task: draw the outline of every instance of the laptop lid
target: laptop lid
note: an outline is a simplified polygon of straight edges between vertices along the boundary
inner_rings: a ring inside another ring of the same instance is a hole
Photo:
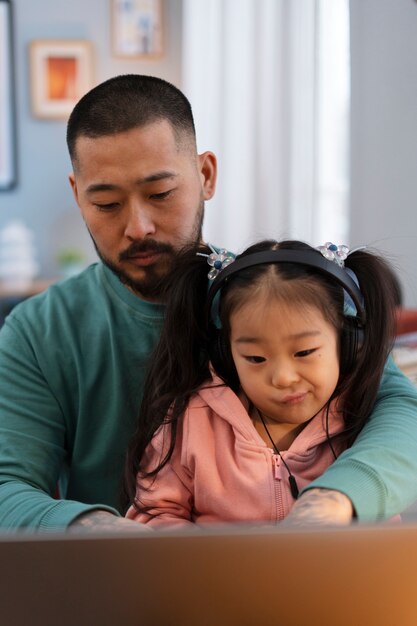
[[[5,626],[325,626],[417,626],[417,525],[379,526],[357,526],[346,529],[306,530],[240,527],[182,532],[154,532],[136,536],[24,536],[8,535],[0,538],[0,623]]]

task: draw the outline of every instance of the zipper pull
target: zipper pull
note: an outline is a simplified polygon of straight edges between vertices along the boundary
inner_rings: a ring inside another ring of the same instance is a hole
[[[280,458],[278,455],[274,454],[273,456],[274,468],[274,475],[275,479],[281,481],[282,479],[280,468]]]
[[[297,500],[299,495],[299,491],[297,483],[295,478],[288,467],[284,460],[278,455],[273,455],[274,461],[274,473],[275,479],[280,481],[282,480],[281,471],[281,461],[282,461],[288,473],[288,478],[290,489],[291,494],[295,501]]]

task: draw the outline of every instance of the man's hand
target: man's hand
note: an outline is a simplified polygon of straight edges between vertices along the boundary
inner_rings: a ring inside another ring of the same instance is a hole
[[[118,517],[107,511],[98,510],[85,513],[76,518],[67,528],[67,532],[74,533],[86,532],[87,533],[101,532],[140,534],[152,531],[148,526],[122,517]]]
[[[352,522],[354,511],[352,503],[348,497],[340,492],[333,490],[318,488],[309,490],[302,494],[295,504],[287,517],[280,523],[286,526],[291,527],[305,526],[346,525]]]

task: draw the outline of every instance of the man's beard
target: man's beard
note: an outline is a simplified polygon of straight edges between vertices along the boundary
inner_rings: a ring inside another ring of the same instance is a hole
[[[133,241],[129,247],[119,254],[119,261],[121,262],[142,253],[159,253],[163,254],[163,266],[153,265],[142,267],[144,275],[141,279],[134,279],[125,271],[110,260],[100,251],[90,231],[90,235],[97,253],[102,262],[117,276],[119,280],[136,294],[150,300],[159,299],[166,285],[166,279],[169,275],[174,263],[175,258],[182,248],[195,244],[201,241],[202,233],[202,226],[204,214],[204,202],[201,201],[191,236],[181,242],[179,246],[174,248],[171,244],[163,243],[150,239]]]

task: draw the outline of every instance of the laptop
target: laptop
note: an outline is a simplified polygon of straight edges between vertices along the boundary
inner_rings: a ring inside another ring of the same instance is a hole
[[[207,530],[175,531],[159,531],[137,536],[37,535],[27,536],[7,535],[0,537],[0,625],[8,626],[417,626],[417,524],[400,525],[356,526],[340,529],[313,530],[239,527],[220,527]]]

